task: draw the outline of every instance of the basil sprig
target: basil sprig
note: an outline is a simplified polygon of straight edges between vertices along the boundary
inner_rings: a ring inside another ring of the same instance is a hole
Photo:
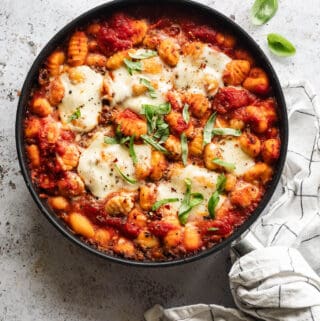
[[[129,56],[134,59],[138,59],[140,60],[150,58],[156,56],[157,56],[157,51],[152,50],[148,49],[138,49],[137,51],[133,53],[129,53]]]
[[[251,9],[251,20],[254,25],[261,25],[265,23],[271,19],[275,14],[277,12],[278,6],[278,0],[256,0],[253,5]]]
[[[200,193],[191,193],[191,187],[192,181],[188,178],[184,180],[184,181],[186,185],[186,192],[184,197],[181,203],[181,205],[179,209],[178,216],[180,223],[184,225],[186,224],[189,214],[192,209],[193,208],[203,202],[204,198],[204,196]]]
[[[241,130],[237,129],[229,128],[213,128],[212,131],[213,135],[221,135],[236,136],[240,136],[241,134]]]
[[[210,217],[213,218],[215,217],[215,209],[219,202],[220,198],[220,194],[224,191],[226,182],[226,178],[224,174],[222,174],[218,176],[216,184],[216,190],[211,196],[208,202],[208,209]]]
[[[231,171],[235,170],[236,167],[235,164],[224,161],[222,159],[216,158],[212,160],[212,162],[220,166],[225,168],[226,170]]]
[[[186,166],[188,161],[188,145],[187,138],[184,132],[183,134],[182,132],[181,137],[181,143],[182,159],[183,165]]]
[[[216,118],[216,112],[214,112],[209,118],[204,128],[203,135],[203,146],[211,142],[213,135],[213,126],[215,122]]]
[[[157,98],[157,94],[154,87],[152,85],[150,81],[144,78],[140,78],[140,84],[144,85],[148,90],[149,96],[153,99]]]
[[[145,135],[148,141],[144,140],[158,150],[168,153],[166,149],[160,145],[166,141],[170,133],[169,129],[169,125],[164,121],[164,115],[168,114],[171,110],[171,104],[168,102],[159,105],[143,104],[141,114],[145,116],[147,120],[147,127],[149,136]]]
[[[130,75],[133,75],[134,72],[141,72],[142,70],[142,65],[140,61],[133,61],[128,59],[124,59],[124,63]]]
[[[115,166],[115,168],[121,177],[130,184],[136,184],[137,182],[137,180],[133,178],[130,177],[121,171],[121,170],[117,164],[113,165]]]
[[[156,210],[163,205],[166,204],[176,202],[180,201],[179,200],[179,198],[165,198],[167,199],[163,199],[158,201],[153,204],[151,209],[153,210],[151,211],[155,211]]]
[[[281,35],[273,33],[269,33],[267,37],[268,42],[268,46],[271,52],[276,55],[282,57],[286,57],[294,55],[296,52],[296,50],[293,44]]]
[[[73,121],[74,120],[79,119],[81,116],[81,112],[80,107],[77,107],[75,111],[69,116],[68,121],[69,122]]]

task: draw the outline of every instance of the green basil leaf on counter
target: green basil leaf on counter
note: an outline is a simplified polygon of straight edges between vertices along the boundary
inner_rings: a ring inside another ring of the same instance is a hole
[[[282,57],[286,57],[294,55],[296,52],[296,50],[293,44],[282,36],[278,34],[273,33],[269,33],[267,37],[268,42],[268,46],[271,52],[276,55]]]
[[[274,16],[277,11],[278,7],[278,1],[276,0],[256,0],[253,5],[251,9],[251,20],[254,25],[262,25],[268,21]]]

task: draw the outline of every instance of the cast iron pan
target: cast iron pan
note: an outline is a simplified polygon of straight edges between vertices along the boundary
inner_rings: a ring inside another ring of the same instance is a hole
[[[261,213],[271,198],[279,181],[286,158],[288,139],[288,122],[285,102],[282,90],[276,74],[271,64],[263,52],[253,39],[240,27],[234,22],[225,16],[215,10],[201,4],[188,0],[115,0],[115,1],[101,5],[83,14],[69,23],[52,38],[39,54],[28,73],[22,89],[17,111],[16,120],[16,144],[19,162],[24,179],[31,194],[34,200],[42,212],[51,223],[66,237],[86,250],[106,259],[116,262],[134,266],[159,267],[176,265],[194,261],[216,252],[222,249],[248,229]],[[281,150],[279,159],[276,165],[276,171],[270,184],[259,205],[245,223],[240,227],[228,238],[211,248],[185,258],[162,262],[139,261],[135,261],[110,255],[102,252],[89,245],[73,234],[63,221],[56,215],[38,195],[37,191],[33,185],[31,179],[27,164],[23,138],[23,123],[25,116],[28,99],[32,86],[37,79],[39,68],[43,63],[51,52],[66,39],[74,29],[85,24],[93,19],[101,17],[107,17],[117,10],[133,10],[139,12],[141,8],[146,8],[153,15],[160,13],[171,12],[175,10],[179,12],[187,11],[192,16],[200,16],[203,21],[210,24],[210,22],[224,29],[231,31],[244,46],[253,53],[260,66],[268,73],[278,105],[280,124]]]

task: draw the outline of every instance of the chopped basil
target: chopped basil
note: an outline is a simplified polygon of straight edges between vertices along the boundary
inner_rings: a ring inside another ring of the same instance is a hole
[[[226,178],[224,174],[222,174],[218,176],[216,184],[216,190],[211,196],[208,202],[208,210],[211,218],[215,218],[215,209],[219,202],[220,198],[220,196],[219,196],[224,190],[226,182]]]
[[[216,113],[214,112],[209,118],[204,128],[203,137],[203,146],[211,142],[213,135],[213,126],[215,122],[216,118]]]
[[[134,140],[135,136],[134,135],[130,137],[129,146],[129,154],[132,159],[134,165],[135,165],[139,162],[138,161],[134,148]]]
[[[212,160],[212,162],[220,166],[225,168],[225,169],[229,171],[233,171],[236,167],[235,164],[226,162],[221,159],[217,158],[216,158]]]
[[[134,72],[138,71],[142,71],[142,65],[140,61],[135,62],[131,60],[127,59],[124,59],[124,63],[126,66],[127,70],[131,76]]]
[[[190,119],[189,110],[189,105],[187,104],[185,104],[183,110],[182,114],[183,118],[186,123],[189,123]]]
[[[240,136],[241,134],[241,130],[237,129],[229,128],[213,128],[212,132],[214,136],[215,135],[225,135],[236,136]]]
[[[187,138],[184,132],[183,134],[182,132],[181,137],[181,145],[182,157],[182,161],[185,167],[187,165],[188,159],[188,145]]]
[[[271,19],[275,14],[278,8],[278,0],[256,0],[253,5],[251,11],[251,20],[254,25],[261,25],[265,23]]]
[[[141,135],[141,137],[144,141],[145,142],[150,145],[157,150],[158,150],[165,154],[169,154],[169,152],[167,150],[151,137],[147,135]]]
[[[224,174],[220,174],[217,179],[216,186],[216,190],[220,193],[222,193],[224,191],[226,183],[226,176]]]
[[[154,211],[158,209],[160,207],[165,204],[171,203],[179,201],[179,199],[177,198],[165,198],[167,199],[163,199],[158,201],[153,204],[151,209],[153,210],[151,211]]]
[[[186,185],[186,192],[181,204],[178,214],[178,217],[181,224],[185,225],[187,221],[189,214],[189,213],[192,209],[194,207],[200,204],[204,199],[203,195],[200,193],[191,193],[191,180],[188,178],[184,180],[184,181]]]
[[[153,57],[157,55],[157,52],[153,50],[147,49],[139,49],[134,53],[129,53],[129,56],[134,59],[145,59]]]
[[[69,116],[68,121],[69,122],[73,121],[74,120],[79,119],[81,116],[81,111],[79,106],[78,108],[76,108],[75,112],[74,112]]]
[[[217,231],[220,229],[217,227],[210,227],[206,230],[210,231],[215,232],[213,231]]]
[[[119,142],[117,138],[115,137],[109,137],[105,136],[104,139],[104,143],[107,144],[118,144]]]
[[[120,176],[126,181],[130,184],[136,184],[137,182],[137,180],[128,176],[121,171],[117,164],[115,164],[115,167]]]
[[[143,104],[141,114],[145,116],[147,120],[147,124],[148,134],[152,136],[157,143],[160,144],[166,141],[170,133],[169,129],[169,125],[164,121],[164,115],[168,114],[171,110],[171,104],[168,102],[158,105]]]
[[[154,99],[157,98],[157,93],[156,95],[155,89],[152,85],[150,81],[144,78],[140,78],[140,84],[143,84],[148,90],[148,94],[149,92],[150,97]]]
[[[269,33],[267,37],[268,42],[268,46],[271,52],[277,56],[286,57],[294,55],[296,52],[296,50],[293,44],[282,36],[278,34],[273,33]]]

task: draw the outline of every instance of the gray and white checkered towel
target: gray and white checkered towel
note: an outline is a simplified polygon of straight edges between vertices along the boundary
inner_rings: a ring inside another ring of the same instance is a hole
[[[235,261],[229,275],[231,288],[235,302],[240,311],[219,306],[201,304],[176,308],[165,309],[158,305],[147,311],[144,318],[148,321],[176,321],[181,320],[214,321],[238,321],[258,319],[280,321],[320,321],[320,215],[319,211],[320,163],[319,121],[320,117],[320,107],[319,98],[308,84],[303,82],[289,82],[283,86],[288,108],[289,120],[289,147],[287,160],[281,182],[283,195],[271,205],[269,212],[258,219],[249,232],[234,244],[231,251]]]

